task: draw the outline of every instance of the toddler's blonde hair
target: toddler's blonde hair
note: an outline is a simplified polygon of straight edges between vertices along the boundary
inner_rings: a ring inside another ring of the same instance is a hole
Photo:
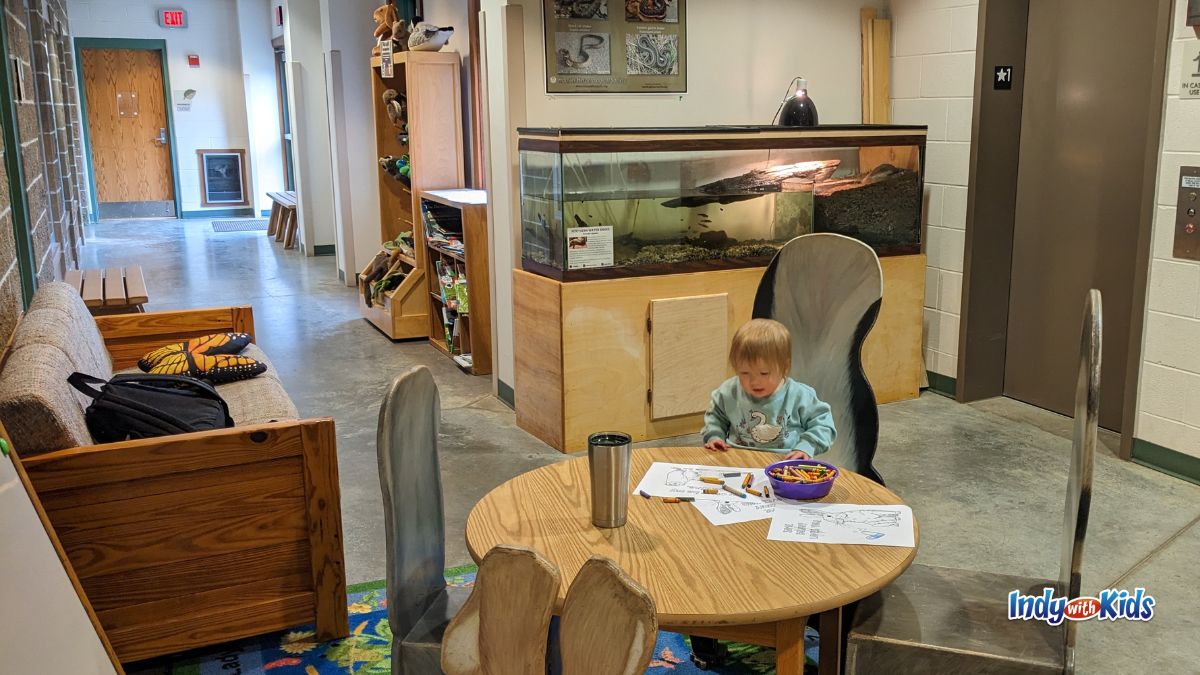
[[[729,355],[729,362],[735,369],[741,364],[753,364],[760,361],[784,375],[790,373],[791,361],[791,348],[789,331],[782,323],[768,319],[752,319],[737,330],[733,338]]]

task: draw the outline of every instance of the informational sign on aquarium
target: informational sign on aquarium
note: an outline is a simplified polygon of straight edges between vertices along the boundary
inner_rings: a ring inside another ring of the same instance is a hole
[[[686,0],[543,0],[547,93],[686,93]]]
[[[567,254],[568,270],[614,266],[613,246],[613,228],[609,226],[569,228],[567,232]]]

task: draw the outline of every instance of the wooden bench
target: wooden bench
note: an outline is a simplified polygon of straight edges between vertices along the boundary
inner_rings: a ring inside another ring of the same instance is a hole
[[[274,236],[276,242],[282,241],[286,250],[295,247],[297,223],[296,214],[296,194],[293,190],[284,192],[268,192],[267,195],[273,202],[270,218],[268,225],[267,236]]]
[[[135,265],[122,268],[71,270],[66,273],[64,281],[76,289],[93,315],[144,312],[144,304],[148,302],[148,292],[140,266]]]

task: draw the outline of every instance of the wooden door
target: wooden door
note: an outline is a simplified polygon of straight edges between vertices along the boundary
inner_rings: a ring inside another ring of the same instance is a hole
[[[101,218],[164,216],[175,215],[173,177],[162,69],[161,52],[153,50],[88,48],[82,50],[84,88],[97,201]]]
[[[651,300],[649,312],[650,350],[650,387],[651,419],[655,420],[702,412],[707,409],[711,394],[727,377],[728,323],[728,293]]]

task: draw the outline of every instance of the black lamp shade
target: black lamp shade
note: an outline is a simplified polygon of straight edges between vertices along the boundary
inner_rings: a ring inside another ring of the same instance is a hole
[[[810,127],[818,125],[818,114],[816,106],[803,89],[795,95],[789,97],[781,109],[779,125],[791,127]]]

